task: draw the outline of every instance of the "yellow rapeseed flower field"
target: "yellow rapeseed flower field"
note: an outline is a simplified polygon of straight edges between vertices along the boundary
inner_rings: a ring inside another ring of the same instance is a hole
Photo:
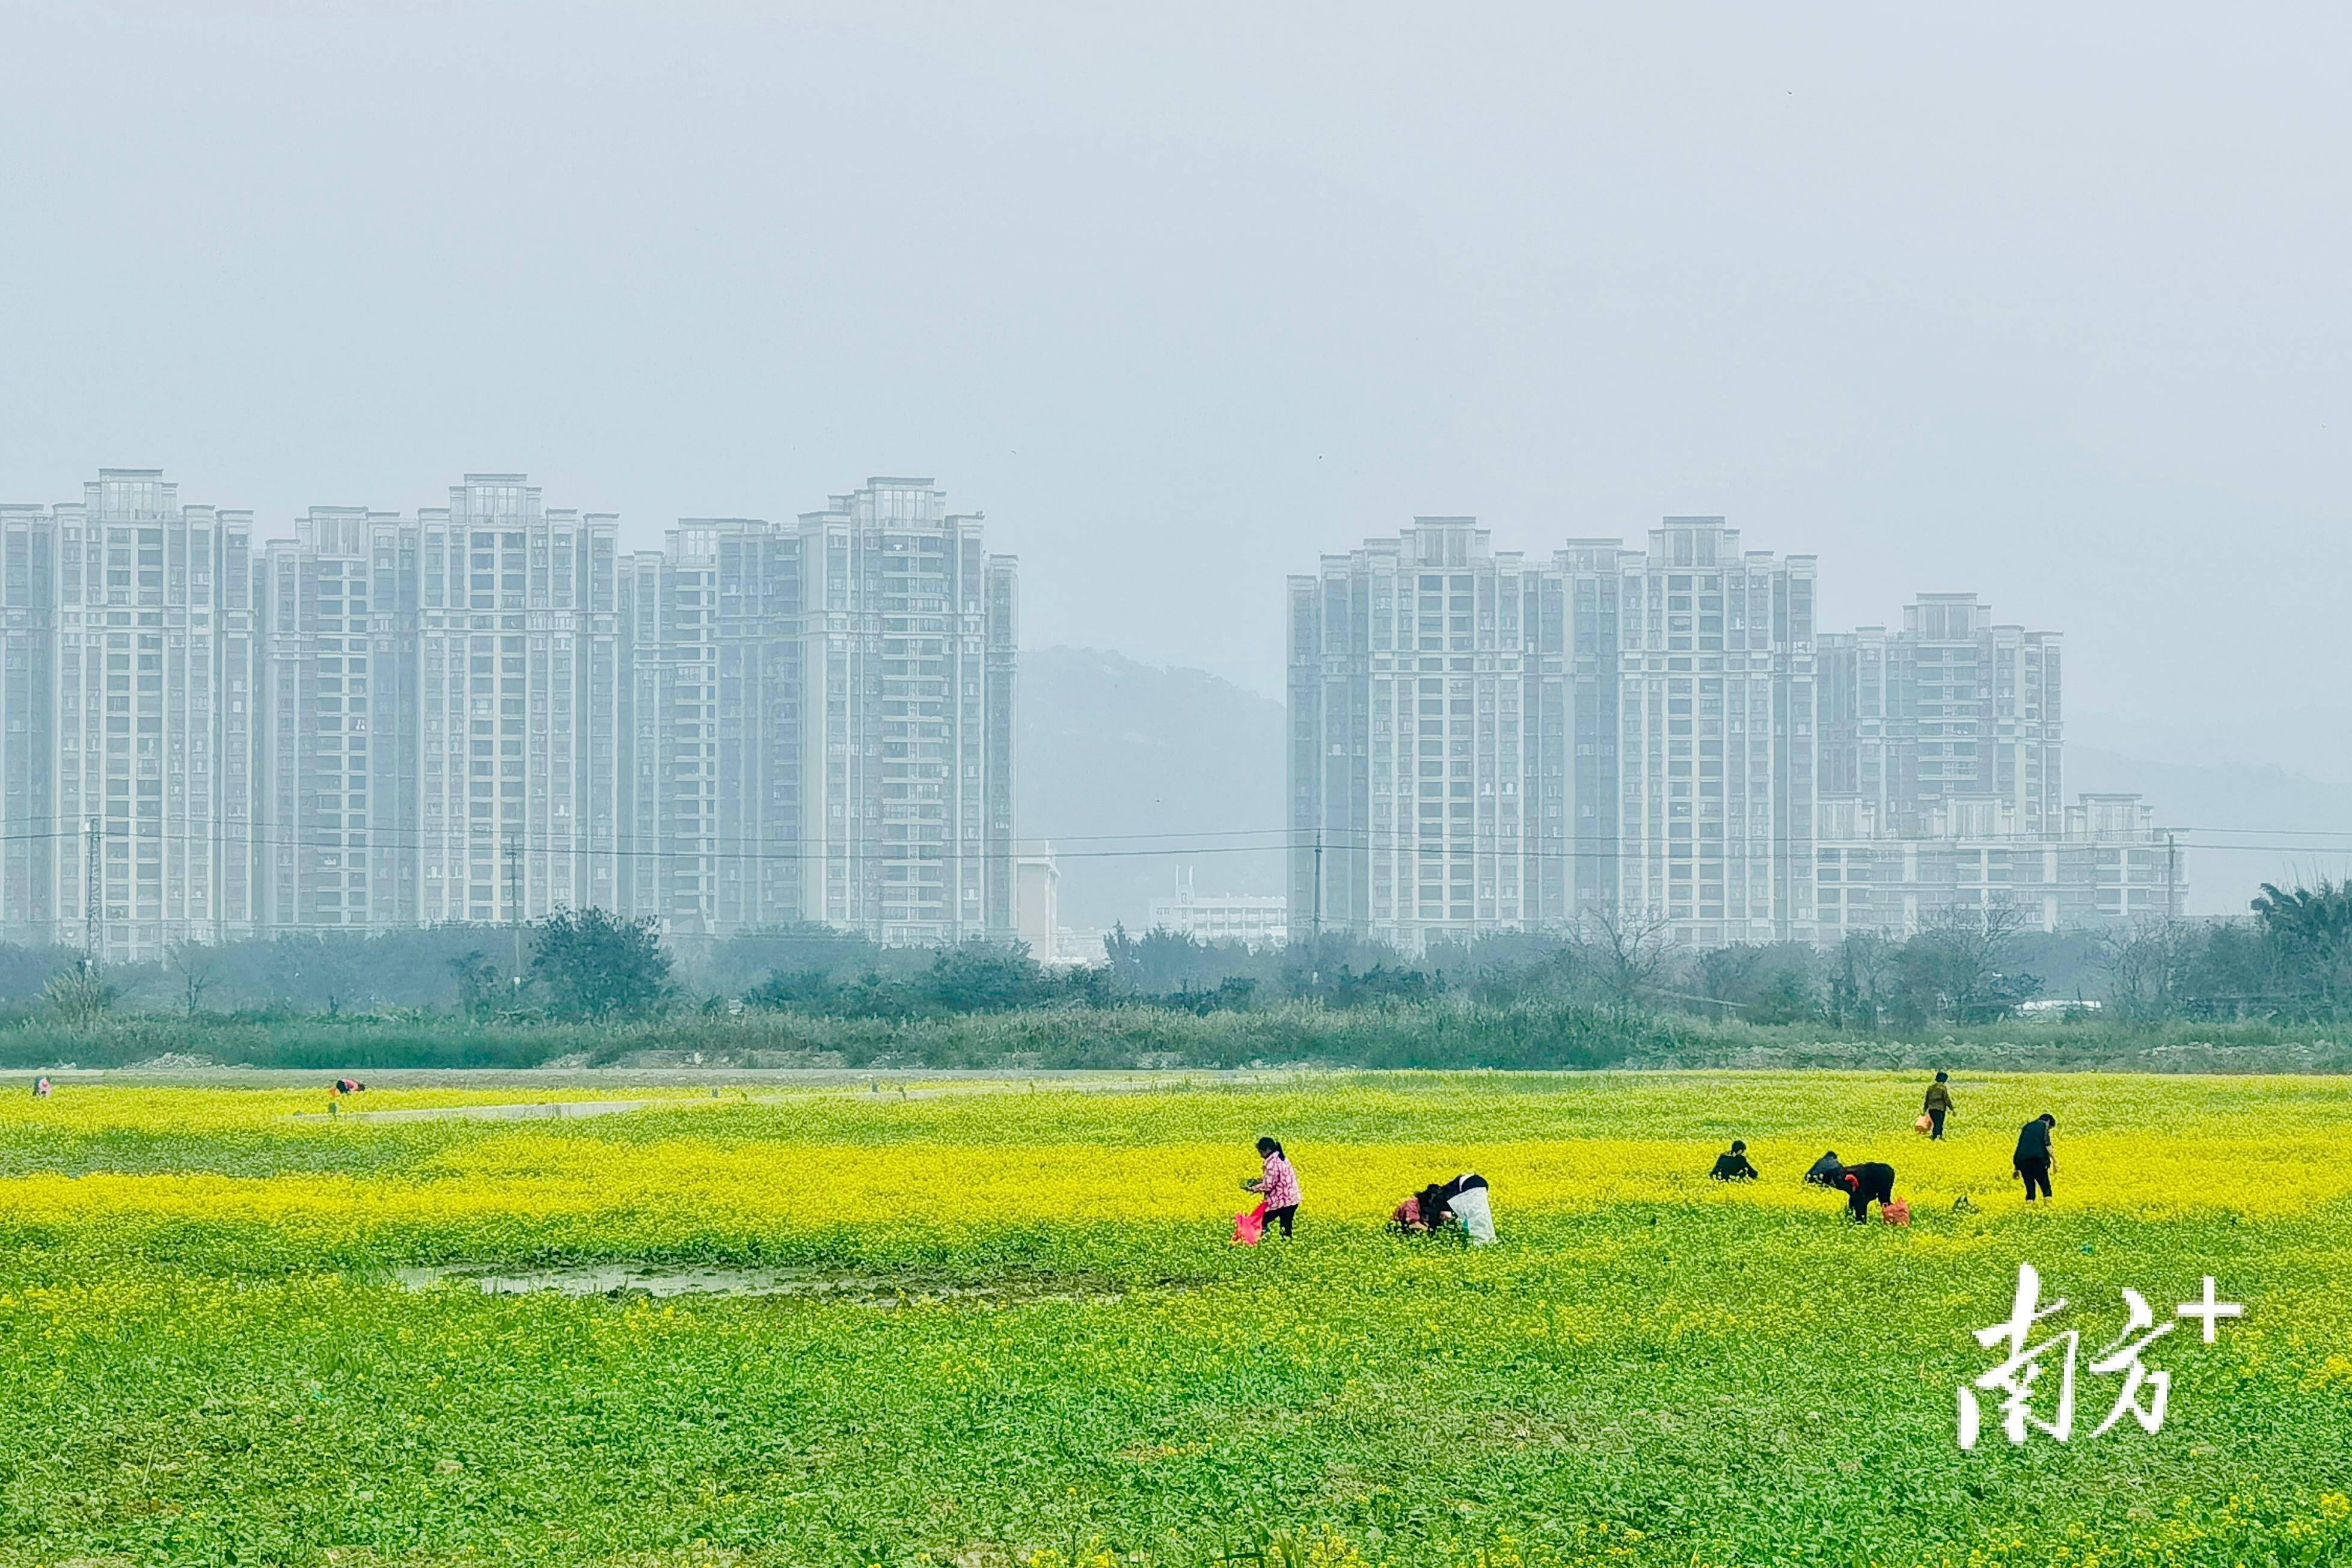
[[[1958,1082],[1951,1137],[1933,1144],[1910,1131],[1922,1081],[1881,1074],[1537,1076],[1332,1076],[1265,1084],[810,1090],[562,1089],[653,1106],[590,1121],[327,1120],[317,1091],[89,1085],[0,1104],[0,1443],[10,1456],[0,1561],[1117,1563],[2164,1564],[2351,1562],[2352,1084],[2320,1079],[1992,1077]],[[2027,1261],[2080,1313],[2085,1419],[2070,1442],[1958,1449],[1953,1404]],[[2210,1276],[2248,1311],[2205,1345],[2191,1325],[2155,1343],[2172,1407],[2156,1434],[2130,1421],[2093,1439],[2089,1362],[2122,1325],[2126,1288],[2170,1312]],[[1383,1234],[1389,1209],[1410,1190],[1468,1169],[1488,1177],[1502,1241],[1479,1251]],[[465,1279],[412,1289],[394,1272],[427,1264],[585,1280],[593,1266],[756,1287],[737,1294],[488,1295]],[[1282,1139],[1305,1185],[1298,1237],[1250,1250],[1227,1245],[1261,1133]],[[1894,1164],[1915,1224],[1857,1227],[1800,1173],[1826,1149]],[[2028,1211],[2008,1165],[2017,1125],[2045,1110],[2058,1117],[2057,1203]],[[371,1089],[365,1110],[456,1109],[555,1093]],[[1765,1173],[1750,1186],[1704,1179],[1734,1136]]]

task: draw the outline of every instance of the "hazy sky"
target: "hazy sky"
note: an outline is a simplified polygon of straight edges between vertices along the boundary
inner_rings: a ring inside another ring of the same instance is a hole
[[[1888,620],[1916,590],[1979,589],[2009,618],[2066,632],[2074,737],[2189,759],[2224,750],[2352,779],[2347,617],[2352,99],[2340,81],[2352,25],[2340,8],[1539,5],[751,7],[612,5],[53,5],[0,0],[0,500],[63,500],[100,465],[165,466],[191,500],[255,507],[272,533],[309,503],[427,506],[465,469],[527,469],[555,504],[618,510],[637,542],[682,514],[791,515],[875,473],[931,473],[1023,560],[1025,643],[1106,646],[1279,690],[1281,577],[1418,512],[1477,513],[1507,548],[1643,529],[1661,512],[1725,512],[1756,546],[1820,554],[1827,626]]]

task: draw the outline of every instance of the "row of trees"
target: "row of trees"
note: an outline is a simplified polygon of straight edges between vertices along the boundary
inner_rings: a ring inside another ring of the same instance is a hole
[[[455,1012],[478,1019],[543,1016],[596,1018],[646,1014],[677,997],[671,956],[651,921],[629,921],[591,909],[562,911],[512,934],[467,927],[446,927],[369,936],[292,936],[215,946],[176,944],[159,963],[101,967],[77,954],[0,943],[0,1000],[23,1005],[37,1003],[67,1023],[87,1026],[128,1000],[195,1015],[221,1008],[312,1012],[334,1016],[384,1006]]]
[[[2284,889],[2266,883],[2252,904],[2252,920],[2245,922],[2204,922],[2178,920],[2153,920],[2107,939],[2104,952],[2110,1005],[2121,1016],[2144,1019],[2176,1017],[2276,1017],[2336,1021],[2352,1015],[2352,883],[2322,879],[2311,886]]]
[[[1413,958],[1340,931],[1278,950],[1205,942],[1163,930],[1110,934],[1103,964],[1057,970],[1040,964],[1024,945],[973,942],[930,950],[885,949],[864,938],[808,924],[738,936],[700,954],[698,972],[683,977],[653,922],[572,910],[515,932],[460,926],[348,937],[296,937],[174,950],[163,963],[104,972],[53,951],[0,946],[0,999],[87,1022],[127,997],[194,1014],[227,1008],[341,1014],[386,1006],[457,1013],[478,1019],[636,1016],[675,1006],[745,1006],[835,1016],[905,1019],[1056,1006],[1150,1005],[1201,1014],[1301,998],[1344,1009],[1456,995],[1500,1006],[1531,997],[1580,1000],[1621,1016],[1682,1011],[1769,1025],[1810,1023],[1861,1030],[1997,1021],[2038,998],[2095,1002],[2126,1020],[2213,1016],[2336,1020],[2352,1009],[2352,885],[2324,882],[2286,890],[2266,886],[2246,921],[2154,921],[2107,933],[2038,931],[2009,903],[1943,911],[1906,938],[1857,932],[1829,950],[1796,943],[1693,951],[1673,945],[1664,921],[1596,917],[1570,931],[1507,933],[1432,945]]]
[[[1024,948],[982,945],[895,955],[829,934],[743,938],[739,963],[766,942],[798,942],[795,967],[775,969],[743,994],[751,1005],[836,1015],[906,1017],[1057,1005],[1140,1003],[1199,1013],[1246,1009],[1276,999],[1310,998],[1342,1008],[1459,994],[1498,1006],[1533,997],[1582,1000],[1622,1016],[1679,1011],[1768,1025],[1811,1024],[1864,1031],[1998,1021],[2036,1003],[2057,1010],[2097,1005],[2130,1020],[2210,1016],[2336,1019],[2352,1005],[2352,888],[2326,883],[2288,892],[2267,887],[2248,921],[2154,921],[2124,931],[2042,932],[2011,903],[1943,910],[1906,937],[1855,932],[1828,950],[1797,942],[1695,951],[1675,945],[1664,921],[1597,917],[1566,931],[1500,933],[1461,942],[1433,942],[1414,958],[1341,931],[1278,949],[1208,942],[1167,930],[1110,933],[1103,966],[1056,972],[1036,964]]]
[[[1109,965],[1131,988],[1166,1001],[1272,994],[1318,997],[1337,1005],[1456,993],[1501,1005],[1530,995],[1579,997],[1621,1014],[1684,1011],[1764,1024],[1822,1023],[1865,1028],[1939,1021],[1973,1022],[2003,1016],[2042,992],[2049,973],[2080,983],[2090,944],[2081,935],[2029,932],[2015,908],[2000,906],[1941,915],[1908,939],[1855,935],[1831,951],[1796,942],[1694,950],[1673,944],[1666,921],[1632,917],[1596,917],[1558,931],[1503,933],[1463,942],[1433,942],[1413,960],[1346,937],[1328,935],[1306,949],[1263,954],[1203,944],[1166,931],[1111,938]]]

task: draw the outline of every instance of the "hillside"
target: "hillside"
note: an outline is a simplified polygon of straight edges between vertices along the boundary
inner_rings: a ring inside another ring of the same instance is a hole
[[[1051,837],[1061,858],[1063,923],[1077,927],[1143,924],[1150,900],[1171,891],[1180,862],[1192,869],[1201,892],[1282,892],[1280,857],[1269,851],[1218,852],[1147,836],[1280,827],[1284,821],[1283,706],[1202,670],[1149,667],[1113,652],[1055,647],[1022,655],[1016,745],[1017,830],[1024,840]],[[2262,881],[2346,875],[2352,868],[2352,786],[2313,778],[2263,763],[2162,763],[2076,743],[2065,751],[2067,791],[2136,791],[2147,796],[2163,825],[2179,829],[2189,866],[2191,913],[2241,915]],[[2314,848],[2339,841],[2330,832],[2345,834],[2340,854]]]
[[[2263,881],[2285,882],[2346,875],[2352,839],[2352,786],[2312,778],[2268,763],[2154,762],[2071,744],[2064,752],[2065,784],[2070,796],[2075,792],[2135,791],[2147,797],[2161,825],[2178,829],[2188,858],[2190,913],[2242,915]],[[2344,851],[2326,854],[2314,847],[2342,843]]]
[[[1229,853],[1165,836],[1279,828],[1283,824],[1283,706],[1202,671],[1150,668],[1110,651],[1052,647],[1022,653],[1016,711],[1016,830],[1024,843],[1050,837],[1060,858],[1062,922],[1073,927],[1142,926],[1151,900],[1171,893],[1180,864],[1191,871],[1199,892],[1277,893],[1282,890],[1281,857],[1268,848]],[[1270,843],[1263,834],[1244,844]]]

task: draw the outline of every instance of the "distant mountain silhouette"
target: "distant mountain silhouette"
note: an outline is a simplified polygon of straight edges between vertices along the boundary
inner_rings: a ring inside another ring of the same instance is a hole
[[[2158,826],[2178,829],[2187,860],[2191,913],[2242,915],[2262,881],[2288,882],[2321,876],[2342,878],[2352,866],[2352,837],[2330,838],[2328,832],[2352,834],[2352,786],[2315,779],[2266,763],[2221,762],[2203,763],[2154,762],[2070,743],[2063,753],[2064,786],[2069,796],[2080,792],[2135,791],[2144,795],[2155,809]],[[2343,844],[2343,851],[2328,854],[2315,847]]]
[[[1190,869],[1199,893],[1280,893],[1283,888],[1281,855],[1271,847],[1244,853],[1210,853],[1184,840],[1108,837],[1280,828],[1284,824],[1284,706],[1202,670],[1149,667],[1110,651],[1052,647],[1021,653],[1016,699],[1015,831],[1024,842],[1051,837],[1059,858],[1061,919],[1069,927],[1144,926],[1151,900],[1171,894],[1180,864]],[[1270,846],[1276,841],[1263,835],[1224,842]]]
[[[1205,853],[1179,840],[1106,837],[1284,826],[1283,705],[1200,669],[1151,668],[1112,651],[1055,647],[1022,653],[1016,722],[1016,830],[1024,840],[1051,837],[1060,856],[1062,919],[1068,926],[1142,928],[1152,900],[1171,892],[1180,863],[1191,868],[1200,892],[1281,893],[1285,883],[1278,852]],[[2268,763],[2158,762],[2073,743],[2065,751],[2066,792],[2137,791],[2148,799],[2161,826],[2180,829],[2194,913],[2242,915],[2262,882],[2352,875],[2352,836],[2333,854],[2325,829],[2352,834],[2352,785],[2315,779]]]

